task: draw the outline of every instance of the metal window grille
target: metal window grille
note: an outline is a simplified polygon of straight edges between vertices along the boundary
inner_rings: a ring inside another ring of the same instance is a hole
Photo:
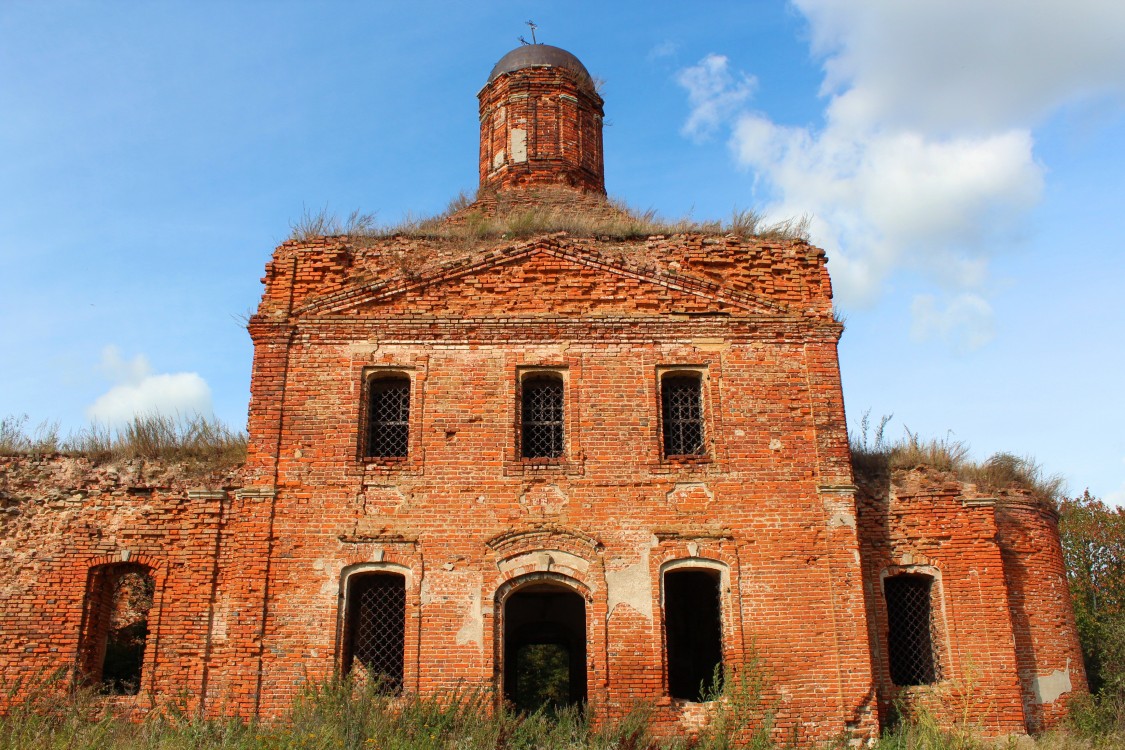
[[[934,653],[934,620],[931,602],[933,579],[928,576],[916,575],[900,575],[885,579],[884,588],[888,619],[888,647],[891,677],[894,684],[902,686],[931,684],[940,679],[940,672]]]
[[[526,458],[557,458],[563,454],[563,383],[559,377],[528,377],[522,383],[522,456]]]
[[[369,427],[367,455],[371,457],[406,457],[408,453],[410,385],[409,379],[404,377],[378,378],[369,382],[368,422]]]
[[[402,576],[390,574],[361,575],[351,582],[348,603],[348,646],[345,657],[345,671],[364,668],[368,677],[377,681],[386,690],[393,692],[401,690],[403,679],[405,624],[405,580]]]
[[[704,455],[704,435],[701,378],[693,375],[666,376],[662,380],[662,417],[664,457]]]

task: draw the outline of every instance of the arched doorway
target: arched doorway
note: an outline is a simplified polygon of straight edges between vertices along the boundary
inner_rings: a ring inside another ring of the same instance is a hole
[[[505,699],[521,711],[550,710],[584,703],[587,696],[586,651],[586,612],[585,601],[581,594],[559,582],[551,580],[538,580],[519,587],[503,600],[503,678]]]

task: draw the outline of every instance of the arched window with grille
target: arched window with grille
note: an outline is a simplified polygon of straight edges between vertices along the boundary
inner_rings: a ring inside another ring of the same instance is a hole
[[[665,374],[661,379],[661,424],[663,458],[702,456],[706,454],[701,373],[691,372],[674,372]]]
[[[111,695],[135,695],[140,691],[149,629],[149,614],[154,602],[155,582],[151,570],[145,565],[134,563],[113,563],[92,568],[88,577],[83,631],[80,652],[80,669],[83,680],[88,684],[99,686],[102,691]]]
[[[937,641],[933,602],[934,580],[930,575],[907,573],[884,578],[884,595],[887,609],[888,627],[887,641],[890,675],[893,683],[900,686],[908,686],[932,684],[941,679],[940,666],[935,649]]]
[[[363,677],[374,681],[385,690],[397,693],[402,689],[404,672],[406,578],[399,574],[381,571],[356,573],[347,578],[345,608],[344,647],[342,651],[342,672],[347,673],[363,670]]]
[[[524,376],[521,383],[521,454],[523,458],[560,458],[564,452],[564,386],[562,377],[556,373],[537,373]]]
[[[366,456],[372,458],[407,458],[409,447],[410,379],[405,375],[398,374],[371,378],[368,382]]]

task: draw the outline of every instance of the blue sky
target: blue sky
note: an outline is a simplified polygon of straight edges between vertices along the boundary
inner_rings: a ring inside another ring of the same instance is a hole
[[[252,351],[240,318],[256,305],[264,263],[304,209],[375,211],[382,222],[439,212],[457,192],[475,190],[478,129],[475,96],[492,65],[537,23],[539,40],[569,49],[605,84],[607,184],[610,194],[669,217],[724,218],[735,208],[757,207],[777,218],[809,214],[815,241],[828,250],[839,307],[848,321],[840,353],[849,421],[893,413],[888,436],[912,432],[967,441],[980,459],[998,450],[1032,456],[1078,491],[1125,503],[1125,402],[1119,389],[1125,362],[1125,210],[1125,5],[1107,0],[908,3],[892,0],[664,3],[420,2],[10,2],[0,12],[0,415],[59,422],[64,432],[139,409],[209,410],[228,423],[244,425]]]

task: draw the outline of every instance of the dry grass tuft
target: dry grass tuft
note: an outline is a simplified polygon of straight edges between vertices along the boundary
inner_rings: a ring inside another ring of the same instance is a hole
[[[502,210],[490,212],[474,208],[474,197],[461,192],[449,204],[444,212],[432,217],[417,217],[409,215],[394,225],[377,225],[374,214],[354,212],[344,222],[326,208],[313,212],[305,209],[299,219],[291,224],[290,240],[305,241],[321,236],[348,235],[359,240],[385,238],[395,236],[473,241],[502,238],[515,239],[562,231],[574,237],[593,237],[609,239],[640,239],[660,235],[693,234],[731,235],[747,238],[754,237],[773,241],[808,240],[810,217],[805,216],[769,223],[761,213],[751,210],[735,210],[728,221],[698,221],[687,217],[676,220],[665,220],[651,210],[640,212],[617,200],[606,201],[602,210],[588,210],[590,206],[548,202],[543,205],[501,206]]]
[[[44,423],[31,432],[26,431],[27,415],[0,419],[0,455],[36,455],[59,454],[83,456],[98,462],[111,460],[140,458],[189,463],[208,470],[237,466],[246,460],[247,437],[245,432],[233,430],[217,420],[199,415],[174,417],[159,414],[137,415],[131,421],[119,427],[96,424],[60,440],[57,424]]]
[[[304,206],[301,216],[295,221],[291,222],[289,240],[307,241],[317,237],[342,235],[365,236],[379,232],[376,214],[354,211],[343,221],[326,206],[314,212]]]
[[[39,424],[31,431],[27,431],[28,414],[18,416],[10,415],[0,419],[0,455],[16,455],[21,454],[40,455],[58,453],[61,446],[58,424],[44,421]]]
[[[885,480],[891,471],[924,467],[955,475],[960,480],[991,491],[1022,490],[1028,491],[1041,500],[1054,504],[1064,489],[1064,480],[1058,475],[1047,475],[1033,458],[999,452],[982,462],[972,460],[968,443],[947,437],[938,439],[923,439],[906,428],[904,438],[891,442],[885,438],[885,428],[894,415],[884,415],[876,426],[871,426],[869,410],[861,418],[860,429],[851,436],[851,450],[854,470],[859,480],[874,481]]]

